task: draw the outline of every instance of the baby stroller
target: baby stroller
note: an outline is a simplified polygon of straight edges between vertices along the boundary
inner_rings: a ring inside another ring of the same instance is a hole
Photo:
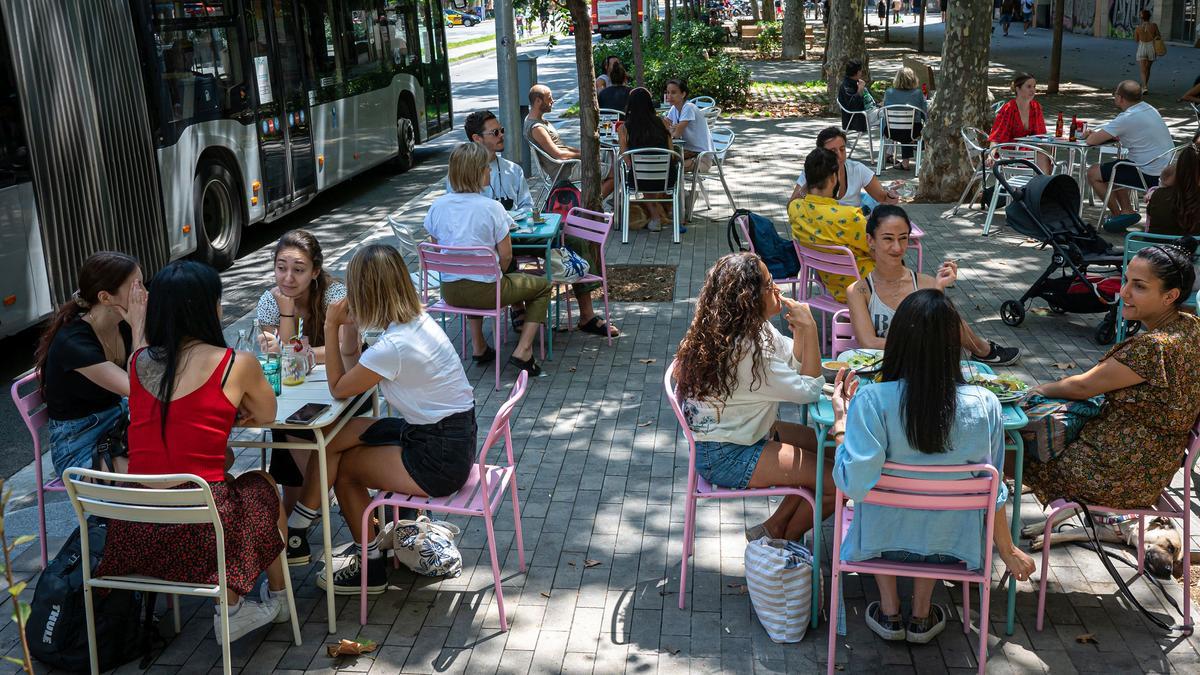
[[[1101,238],[1095,229],[1080,218],[1081,193],[1074,179],[1065,175],[1043,175],[1035,164],[1025,159],[998,160],[993,167],[993,173],[1000,184],[1012,198],[1006,208],[1006,223],[1019,234],[1035,239],[1054,251],[1049,266],[1018,301],[1008,300],[1001,305],[1000,316],[1007,325],[1016,326],[1023,322],[1029,302],[1034,298],[1044,298],[1053,313],[1106,313],[1093,335],[1098,344],[1109,344],[1115,339],[1118,306],[1116,301],[1121,285],[1122,252]],[[1011,187],[1002,174],[1001,166],[1021,163],[1037,174],[1022,188]],[[1090,274],[1093,267],[1107,269],[1105,274]]]

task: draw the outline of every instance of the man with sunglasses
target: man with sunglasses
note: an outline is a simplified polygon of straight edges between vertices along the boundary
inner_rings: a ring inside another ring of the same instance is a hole
[[[482,189],[482,194],[501,203],[506,210],[532,210],[533,200],[523,170],[519,165],[504,158],[500,154],[505,148],[505,130],[491,111],[482,110],[471,113],[465,120],[464,127],[468,140],[480,145],[489,151],[490,159],[490,183]],[[453,192],[447,178],[446,187],[447,192]]]

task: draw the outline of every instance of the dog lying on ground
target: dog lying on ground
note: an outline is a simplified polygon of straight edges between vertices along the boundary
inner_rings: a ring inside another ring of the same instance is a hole
[[[1146,571],[1159,578],[1182,577],[1184,563],[1181,531],[1177,527],[1173,519],[1159,516],[1147,519],[1144,537],[1144,555]],[[1082,524],[1068,529],[1056,531],[1067,520],[1081,514],[1079,510],[1069,509],[1058,512],[1054,518],[1049,542],[1043,542],[1044,520],[1026,525],[1021,531],[1023,537],[1032,539],[1031,550],[1039,551],[1045,546],[1089,541],[1090,537]],[[1100,521],[1096,525],[1097,538],[1102,542],[1118,544],[1133,548],[1138,545],[1138,518],[1112,518],[1095,514]]]

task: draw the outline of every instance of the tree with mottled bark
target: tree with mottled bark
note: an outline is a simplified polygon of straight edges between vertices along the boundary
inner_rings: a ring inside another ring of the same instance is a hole
[[[672,10],[673,0],[665,0],[664,23],[664,48],[669,54],[672,38]]]
[[[593,64],[590,6],[588,0],[565,0],[574,27],[576,64],[579,82],[579,113],[582,186],[581,190],[582,206],[588,210],[601,211],[601,198],[600,147],[598,133],[598,106],[595,89],[596,76]]]
[[[634,78],[638,86],[643,86],[644,80],[644,61],[641,41],[642,23],[640,16],[635,16],[631,22],[631,38],[634,63]],[[638,0],[632,0],[630,5],[636,7]]]
[[[772,21],[776,20],[776,14],[773,0],[761,0],[761,13],[763,21]]]
[[[959,2],[949,3],[941,61],[937,76],[936,98],[930,107],[928,123],[923,132],[925,146],[918,196],[921,200],[935,202],[954,202],[971,176],[971,168],[959,130],[966,126],[986,128],[988,115],[987,86],[992,2]]]
[[[836,99],[837,90],[843,77],[846,63],[851,60],[861,61],[865,72],[869,73],[864,36],[863,16],[865,9],[865,0],[838,0],[830,3],[829,7],[827,49],[824,70],[826,79],[830,113],[840,112]]]
[[[803,0],[785,0],[782,33],[782,58],[787,59],[804,59],[806,50],[805,31],[805,17]]]

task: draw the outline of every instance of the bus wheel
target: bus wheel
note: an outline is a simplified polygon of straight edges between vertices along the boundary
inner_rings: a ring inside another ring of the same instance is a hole
[[[414,154],[416,141],[415,132],[411,118],[406,113],[406,108],[401,108],[397,117],[396,127],[397,131],[398,152],[394,162],[395,169],[401,173],[406,172],[412,168],[415,163]]]
[[[193,199],[196,228],[197,247],[195,257],[219,270],[223,270],[231,266],[237,253],[245,220],[238,187],[233,176],[223,164],[217,161],[207,161],[199,166],[194,180]]]

